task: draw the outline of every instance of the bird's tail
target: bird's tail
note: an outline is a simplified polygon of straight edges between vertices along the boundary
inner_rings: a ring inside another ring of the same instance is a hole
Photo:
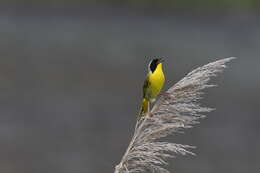
[[[149,101],[145,98],[143,98],[141,106],[140,111],[138,115],[138,120],[145,116],[146,114],[149,110]]]

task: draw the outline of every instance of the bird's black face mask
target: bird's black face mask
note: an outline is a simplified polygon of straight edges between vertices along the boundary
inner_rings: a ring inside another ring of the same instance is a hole
[[[160,59],[153,59],[151,63],[150,64],[150,69],[153,73],[154,72],[157,66],[160,62]]]

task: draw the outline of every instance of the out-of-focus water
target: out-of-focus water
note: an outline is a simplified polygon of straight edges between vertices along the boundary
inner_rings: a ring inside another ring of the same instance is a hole
[[[179,157],[170,162],[170,169],[174,172],[190,173],[195,172],[205,173],[234,172],[239,173],[260,171],[260,149],[259,126],[260,118],[258,109],[260,92],[260,29],[259,14],[255,15],[232,14],[220,17],[214,16],[161,15],[136,15],[119,11],[108,16],[97,13],[74,15],[41,15],[43,16],[2,14],[0,18],[0,159],[0,172],[7,173],[68,173],[113,172],[114,165],[118,163],[126,148],[132,134],[141,95],[141,88],[146,71],[146,67],[151,57],[165,57],[166,88],[173,84],[194,68],[214,60],[231,56],[238,57],[223,74],[213,82],[219,84],[218,88],[207,90],[207,95],[203,103],[218,109],[212,113],[199,125],[183,134],[171,137],[173,142],[198,146],[194,151],[198,156]]]

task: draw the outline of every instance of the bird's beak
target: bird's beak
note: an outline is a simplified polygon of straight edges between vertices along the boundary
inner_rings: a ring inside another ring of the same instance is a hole
[[[160,58],[159,60],[161,63],[165,61],[163,58]]]

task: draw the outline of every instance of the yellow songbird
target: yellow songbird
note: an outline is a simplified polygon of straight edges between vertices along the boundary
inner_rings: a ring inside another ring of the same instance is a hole
[[[156,98],[160,92],[164,84],[165,80],[164,74],[163,72],[162,65],[163,59],[161,58],[156,58],[151,61],[148,66],[148,73],[143,86],[143,94],[142,103],[138,118],[139,119],[144,116],[146,115],[146,113],[150,111],[150,103],[154,102]]]

